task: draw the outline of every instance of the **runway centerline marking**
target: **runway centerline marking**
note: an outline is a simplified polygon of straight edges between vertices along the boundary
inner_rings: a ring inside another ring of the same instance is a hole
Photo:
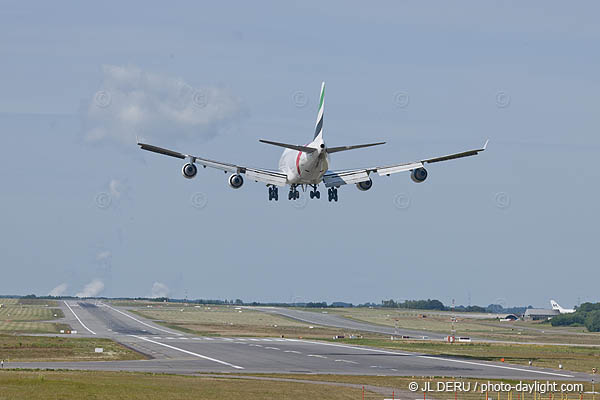
[[[189,351],[184,349],[173,346],[142,337],[134,335],[128,335],[133,337],[153,343],[159,345],[175,350],[207,360],[215,362],[224,365],[237,369],[244,369],[243,367],[232,364],[225,361],[220,360]]]
[[[341,362],[355,364],[359,364],[355,361],[340,359],[336,359],[338,360],[334,360],[334,362]]]
[[[280,348],[272,347],[265,347],[265,349],[280,350]]]
[[[96,335],[96,333],[87,327],[76,314],[66,301],[64,301],[64,303],[69,309],[82,326],[83,327],[92,334],[95,335]]]
[[[469,361],[422,355],[418,355],[384,350],[364,347],[351,346],[339,344],[327,343],[304,340],[292,339],[287,339],[290,341],[300,342],[306,343],[345,348],[389,354],[413,356],[419,358],[458,363],[494,368],[504,369],[517,371],[556,376],[572,378],[574,375],[563,374],[551,372],[539,371],[532,369],[528,369],[508,366],[489,364],[478,362]]]
[[[126,313],[112,307],[106,304],[102,303],[101,304],[102,306],[107,307],[131,319],[143,325],[151,328],[157,330],[170,334],[173,334],[178,336],[182,336],[183,334],[166,330],[150,325],[138,319],[131,316]]]

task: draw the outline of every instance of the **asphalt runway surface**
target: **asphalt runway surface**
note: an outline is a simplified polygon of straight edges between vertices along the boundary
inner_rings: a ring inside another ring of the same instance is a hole
[[[124,308],[111,306],[100,302],[67,300],[61,306],[65,315],[65,322],[78,331],[75,337],[96,337],[111,338],[152,358],[147,360],[124,361],[75,362],[6,362],[4,368],[37,368],[103,370],[114,371],[119,370],[189,374],[205,372],[224,373],[299,373],[365,375],[430,376],[554,380],[590,380],[588,374],[466,359],[434,356],[335,343],[285,338],[200,337],[175,331],[156,324],[149,320],[128,312]]]
[[[253,309],[268,313],[280,315],[300,321],[317,325],[335,327],[352,331],[377,333],[398,336],[406,336],[417,339],[445,339],[446,335],[430,332],[391,327],[352,320],[338,315],[320,312],[306,311],[275,307],[257,307]]]

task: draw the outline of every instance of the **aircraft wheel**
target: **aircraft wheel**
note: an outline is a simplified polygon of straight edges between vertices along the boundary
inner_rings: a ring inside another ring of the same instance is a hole
[[[320,199],[320,192],[318,191],[315,192],[315,197],[318,199]]]

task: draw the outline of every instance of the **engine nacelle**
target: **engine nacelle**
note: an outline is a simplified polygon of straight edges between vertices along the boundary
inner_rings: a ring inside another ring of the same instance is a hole
[[[363,191],[367,191],[368,190],[372,187],[373,183],[371,179],[367,180],[369,181],[365,181],[357,183],[356,186],[359,190]]]
[[[231,187],[235,189],[237,189],[241,188],[244,182],[243,177],[239,174],[232,174],[229,178],[228,182]]]
[[[413,182],[417,183],[421,183],[425,181],[428,175],[426,169],[421,167],[422,168],[418,168],[411,171],[411,178]]]
[[[182,168],[182,174],[185,178],[190,179],[194,178],[196,176],[197,172],[197,168],[194,164],[190,163],[186,163]]]

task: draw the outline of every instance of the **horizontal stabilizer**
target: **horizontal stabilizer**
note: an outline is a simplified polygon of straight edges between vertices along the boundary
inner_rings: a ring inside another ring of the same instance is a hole
[[[333,153],[350,150],[368,147],[385,144],[387,142],[376,142],[378,143],[374,143],[357,145],[344,146],[334,147],[327,148],[327,153]]]
[[[284,143],[276,142],[265,140],[259,139],[259,143],[260,142],[277,146],[291,149],[307,153],[311,153],[318,150],[315,148],[305,146],[288,144]]]

